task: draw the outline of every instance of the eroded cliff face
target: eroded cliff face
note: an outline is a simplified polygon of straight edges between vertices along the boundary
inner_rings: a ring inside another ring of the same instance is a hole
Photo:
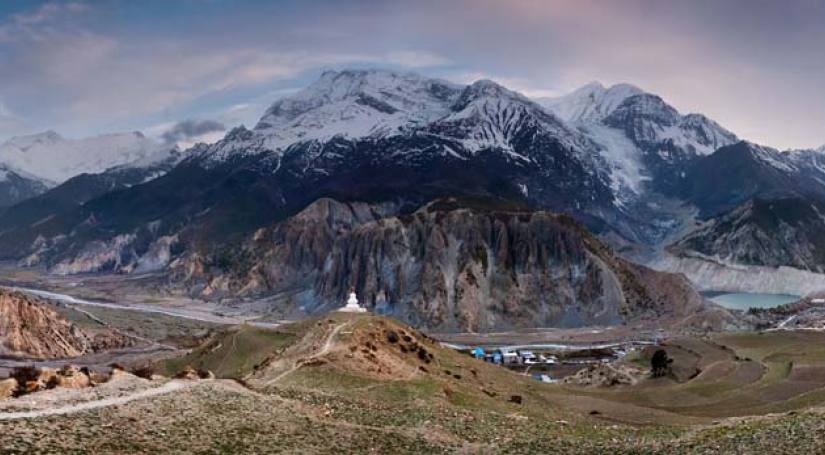
[[[293,218],[258,232],[241,247],[209,254],[191,253],[173,262],[170,283],[183,283],[188,292],[207,298],[266,296],[267,309],[279,313],[318,313],[341,305],[349,288],[355,288],[362,302],[373,311],[390,314],[417,326],[433,329],[481,331],[507,328],[549,326],[572,327],[597,324],[617,324],[637,318],[687,315],[704,304],[682,277],[659,273],[624,261],[569,217],[543,212],[503,210],[451,200],[436,201],[409,215],[386,216],[393,208],[321,199]]]
[[[106,349],[127,346],[133,344],[134,340],[118,332],[104,331],[93,333],[81,329],[59,315],[53,310],[35,298],[0,288],[0,355],[4,356],[45,359],[74,357]]]

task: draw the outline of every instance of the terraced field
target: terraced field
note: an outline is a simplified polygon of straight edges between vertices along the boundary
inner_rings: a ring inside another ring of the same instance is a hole
[[[787,411],[825,403],[825,334],[818,332],[777,332],[718,334],[702,339],[685,338],[670,340],[664,348],[674,360],[674,377],[647,380],[633,388],[621,388],[583,392],[587,395],[620,402],[636,404],[689,416],[713,418],[754,415]],[[643,365],[648,359],[642,355],[625,360]]]

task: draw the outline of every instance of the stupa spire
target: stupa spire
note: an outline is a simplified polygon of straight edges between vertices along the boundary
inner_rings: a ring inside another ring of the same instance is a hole
[[[345,306],[338,310],[340,311],[345,312],[366,312],[367,310],[360,305],[354,288],[350,288],[349,298],[348,299]]]

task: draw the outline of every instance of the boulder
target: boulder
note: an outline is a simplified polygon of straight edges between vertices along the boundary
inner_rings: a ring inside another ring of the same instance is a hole
[[[194,380],[200,379],[199,373],[195,369],[190,366],[186,366],[179,372],[174,376],[175,379]]]
[[[83,388],[91,386],[91,381],[89,376],[75,366],[66,365],[56,374],[57,387],[76,389]]]
[[[12,378],[8,378],[6,379],[0,380],[0,399],[4,399],[12,397],[17,390],[19,385],[16,379]]]

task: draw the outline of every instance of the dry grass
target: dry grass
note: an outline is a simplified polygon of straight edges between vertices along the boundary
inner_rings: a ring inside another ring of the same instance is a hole
[[[442,453],[763,453],[780,449],[788,453],[822,453],[825,420],[819,411],[799,411],[825,402],[825,356],[820,357],[816,346],[807,353],[807,344],[823,340],[807,335],[725,335],[704,339],[674,339],[667,348],[677,361],[685,362],[685,370],[703,370],[697,377],[645,380],[640,385],[605,389],[547,385],[448,349],[423,335],[386,318],[335,314],[273,332],[244,327],[216,337],[178,363],[201,363],[225,377],[244,377],[251,389],[227,380],[201,381],[181,392],[66,417],[0,423],[0,446],[12,451],[93,451],[99,453],[159,452],[212,453]],[[795,413],[732,419],[726,417],[791,411]],[[805,363],[790,363],[789,359],[805,359]]]

